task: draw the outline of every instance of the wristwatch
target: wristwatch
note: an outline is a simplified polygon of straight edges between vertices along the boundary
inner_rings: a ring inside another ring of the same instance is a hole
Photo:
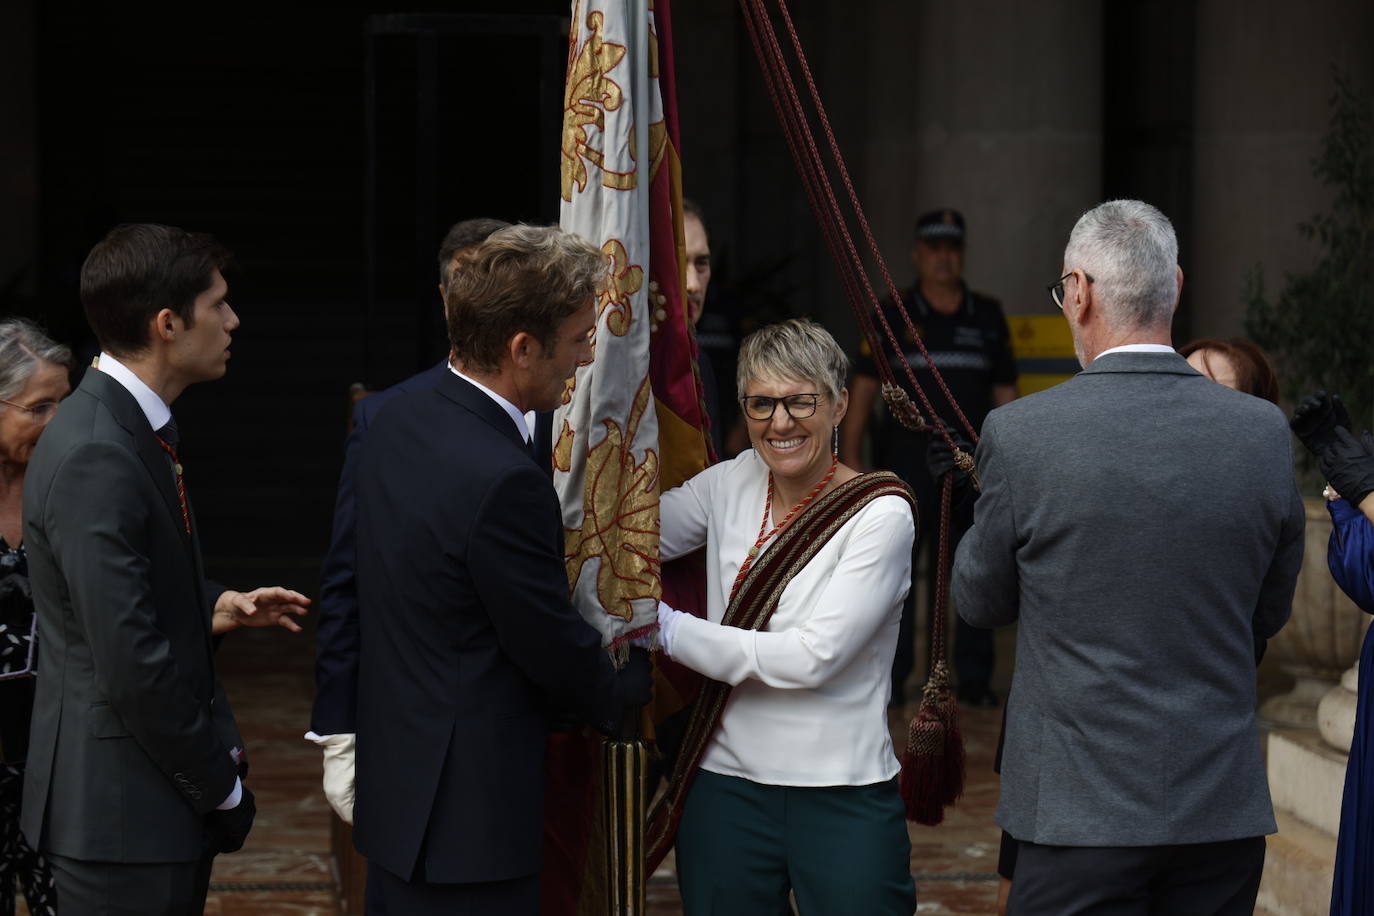
[[[1328,482],[1321,493],[1327,502],[1334,501],[1341,498],[1339,494]]]

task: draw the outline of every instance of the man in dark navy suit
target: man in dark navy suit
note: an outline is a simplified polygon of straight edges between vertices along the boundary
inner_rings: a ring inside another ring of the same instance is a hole
[[[334,811],[348,824],[353,822],[354,772],[358,662],[359,658],[358,601],[355,573],[354,529],[355,515],[354,499],[356,467],[361,444],[375,415],[395,396],[408,391],[431,387],[448,372],[448,359],[383,391],[359,400],[354,408],[352,428],[345,444],[344,461],[337,493],[331,544],[323,566],[316,644],[316,696],[312,711],[310,739],[323,748],[324,792]],[[454,255],[484,241],[492,233],[510,224],[497,219],[479,218],[458,222],[449,229],[438,251],[439,293],[444,296]],[[384,912],[380,899],[368,899],[367,911],[375,916]]]
[[[570,711],[603,728],[649,698],[649,668],[641,650],[618,675],[595,632],[571,605],[563,559],[561,511],[550,479],[534,456],[526,412],[555,409],[576,366],[591,360],[596,296],[605,280],[604,258],[594,246],[556,228],[512,226],[456,257],[445,299],[453,361],[436,384],[398,394],[374,419],[358,458],[356,544],[361,654],[358,687],[355,845],[374,865],[369,878],[382,884],[388,909],[409,914],[536,914],[542,847],[544,747],[552,713]]]

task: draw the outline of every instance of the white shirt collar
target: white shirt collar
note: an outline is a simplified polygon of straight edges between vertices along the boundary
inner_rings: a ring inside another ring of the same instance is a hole
[[[172,416],[169,406],[144,382],[131,370],[107,352],[101,352],[95,367],[115,380],[133,396],[142,410],[154,432],[165,426]]]
[[[449,364],[450,371],[457,376],[475,387],[495,402],[511,417],[523,441],[527,443],[531,441],[530,425],[534,412],[522,413],[516,405],[472,377],[457,370],[453,365]]]
[[[1127,352],[1170,353],[1177,353],[1172,346],[1157,344],[1128,344],[1110,348],[1098,354],[1095,359],[1114,353]]]

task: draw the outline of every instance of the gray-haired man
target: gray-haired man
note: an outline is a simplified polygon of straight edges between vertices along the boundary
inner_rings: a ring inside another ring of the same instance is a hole
[[[1170,322],[1182,285],[1174,229],[1158,209],[1137,201],[1109,201],[1083,215],[1073,229],[1053,296],[1068,321],[1084,371],[1066,383],[991,412],[976,456],[983,489],[972,528],[955,556],[953,587],[960,614],[971,624],[989,627],[1019,622],[1016,670],[1008,711],[998,824],[1023,842],[1010,901],[1014,913],[1252,913],[1264,856],[1264,835],[1276,829],[1255,725],[1255,643],[1274,635],[1287,620],[1302,552],[1303,511],[1294,480],[1286,420],[1274,405],[1216,384],[1196,372],[1170,348]]]

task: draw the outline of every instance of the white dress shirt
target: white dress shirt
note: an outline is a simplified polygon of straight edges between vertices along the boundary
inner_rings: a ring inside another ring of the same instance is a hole
[[[155,433],[165,426],[172,416],[169,406],[141,379],[131,370],[109,353],[101,352],[95,367],[108,375],[128,391],[136,400]]]
[[[680,616],[673,629],[670,657],[705,676],[735,685],[703,760],[703,769],[766,784],[794,786],[868,785],[892,778],[900,769],[888,732],[886,711],[903,600],[909,590],[914,529],[910,504],[896,495],[874,499],[843,526],[788,584],[765,631],[751,631],[720,625],[735,576],[760,530],[769,470],[753,450],[708,469],[661,497],[661,557],[671,559],[707,546],[707,619]]]
[[[1099,353],[1095,359],[1112,353],[1125,352],[1175,353],[1177,351],[1172,347],[1167,345],[1155,344],[1128,344],[1110,348]]]
[[[170,408],[149,386],[124,364],[107,352],[101,352],[94,367],[108,375],[128,391],[135,399],[154,432],[160,430],[172,418]],[[230,794],[217,808],[223,810],[232,809],[240,803],[242,798],[242,783],[236,776],[235,786]],[[235,756],[234,750],[230,750],[231,757]]]

